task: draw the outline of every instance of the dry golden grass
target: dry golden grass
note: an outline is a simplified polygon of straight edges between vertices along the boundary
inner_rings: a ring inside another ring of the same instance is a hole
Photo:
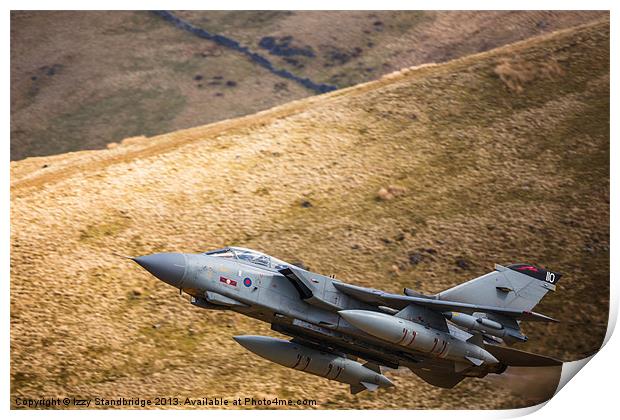
[[[273,334],[267,325],[230,313],[210,312],[192,307],[173,290],[112,253],[139,255],[163,251],[198,252],[231,244],[259,249],[283,259],[301,260],[312,269],[349,282],[399,292],[403,286],[433,293],[491,270],[494,263],[524,261],[545,265],[565,274],[556,291],[536,309],[567,322],[551,325],[531,323],[523,326],[531,342],[518,347],[573,361],[597,350],[606,330],[609,278],[609,21],[600,22],[439,65],[407,70],[378,81],[291,103],[251,116],[164,135],[110,149],[30,159],[11,163],[11,397],[70,396],[282,397],[318,399],[318,408],[508,408],[533,403],[486,379],[470,379],[452,390],[433,388],[406,371],[391,373],[397,389],[351,396],[345,386],[281,367],[247,353],[230,338],[236,334]],[[528,80],[519,94],[509,90],[494,70],[505,58],[542,67],[553,56],[562,71]],[[377,192],[392,185],[400,187],[390,200],[377,200]]]
[[[519,93],[523,91],[525,85],[538,78],[543,77],[553,79],[554,77],[562,75],[563,71],[561,67],[555,59],[550,59],[544,62],[534,63],[521,62],[512,60],[503,59],[495,68],[495,72],[506,85],[513,91]]]

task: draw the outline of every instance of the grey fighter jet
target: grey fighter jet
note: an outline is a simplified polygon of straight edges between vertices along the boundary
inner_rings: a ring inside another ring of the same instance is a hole
[[[530,264],[496,265],[494,271],[434,295],[425,295],[406,288],[402,295],[345,283],[334,278],[311,272],[257,251],[238,247],[228,247],[200,254],[163,253],[130,258],[157,278],[188,294],[193,305],[210,310],[229,310],[269,323],[273,330],[291,337],[290,341],[266,336],[237,336],[233,338],[246,349],[275,363],[349,385],[352,393],[395,386],[384,374],[382,368],[406,367],[427,382],[438,387],[451,388],[467,377],[483,377],[490,373],[501,374],[509,366],[560,366],[562,361],[514,349],[509,345],[527,340],[520,327],[521,321],[556,322],[553,318],[531,311],[549,290],[554,290],[561,275]]]

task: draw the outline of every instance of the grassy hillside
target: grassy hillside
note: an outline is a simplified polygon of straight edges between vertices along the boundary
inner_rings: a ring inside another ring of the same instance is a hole
[[[389,374],[398,386],[394,391],[349,395],[347,387],[281,367],[247,353],[230,338],[236,334],[273,334],[268,326],[234,314],[209,312],[192,307],[173,290],[112,253],[139,255],[164,251],[197,252],[231,244],[259,249],[286,260],[301,260],[312,269],[351,282],[397,292],[405,286],[432,293],[492,270],[494,263],[528,261],[565,273],[556,290],[536,309],[566,322],[550,325],[531,323],[523,326],[531,341],[518,347],[572,361],[597,351],[606,330],[609,285],[609,22],[605,20],[453,61],[405,70],[373,82],[287,104],[259,114],[146,139],[131,139],[115,149],[72,153],[11,163],[11,396],[181,396],[314,398],[320,408],[510,408],[534,402],[489,379],[472,379],[449,391],[429,386],[405,370]]]
[[[298,84],[274,75],[235,52],[176,28],[149,11],[13,11],[11,15],[11,160],[89,149],[101,149],[126,137],[143,135],[150,136],[249,114],[314,94]],[[485,50],[539,34],[599,19],[608,12],[264,12],[259,11],[205,12],[178,12],[178,15],[207,30],[227,35],[266,57],[278,67],[321,82],[343,87],[367,81],[401,68],[433,61],[437,62]],[[278,46],[289,44],[291,48],[309,49],[314,55],[278,56],[259,46],[264,37],[271,37]]]

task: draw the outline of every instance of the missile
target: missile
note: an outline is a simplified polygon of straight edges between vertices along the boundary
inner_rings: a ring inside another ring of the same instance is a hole
[[[458,370],[463,370],[473,365],[478,366],[484,363],[493,365],[500,362],[485,349],[471,342],[459,339],[446,332],[427,327],[411,321],[379,312],[360,310],[345,310],[339,312],[342,318],[355,327],[369,334],[382,340],[399,346],[408,348],[437,357],[455,361]]]
[[[263,358],[286,367],[298,370],[332,380],[351,385],[351,392],[355,394],[364,390],[374,391],[379,388],[393,387],[394,385],[389,379],[380,372],[379,366],[373,363],[362,364],[358,362],[339,355],[318,350],[293,342],[277,338],[265,336],[235,336],[234,339],[245,348]]]
[[[485,332],[497,332],[503,330],[504,326],[500,323],[495,321],[480,317],[476,317],[471,315],[457,312],[444,312],[443,314],[447,319],[452,321],[455,324],[468,329],[484,331]]]
[[[470,330],[478,331],[489,334],[496,337],[512,339],[523,342],[527,341],[527,337],[518,330],[513,328],[507,327],[496,321],[482,317],[456,312],[444,312],[443,315],[449,320],[455,324]]]

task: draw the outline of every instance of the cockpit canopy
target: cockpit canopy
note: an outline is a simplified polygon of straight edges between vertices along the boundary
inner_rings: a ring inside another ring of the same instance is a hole
[[[235,259],[270,268],[278,270],[288,267],[292,265],[263,253],[250,249],[239,247],[228,247],[204,253],[204,255],[223,258]]]

